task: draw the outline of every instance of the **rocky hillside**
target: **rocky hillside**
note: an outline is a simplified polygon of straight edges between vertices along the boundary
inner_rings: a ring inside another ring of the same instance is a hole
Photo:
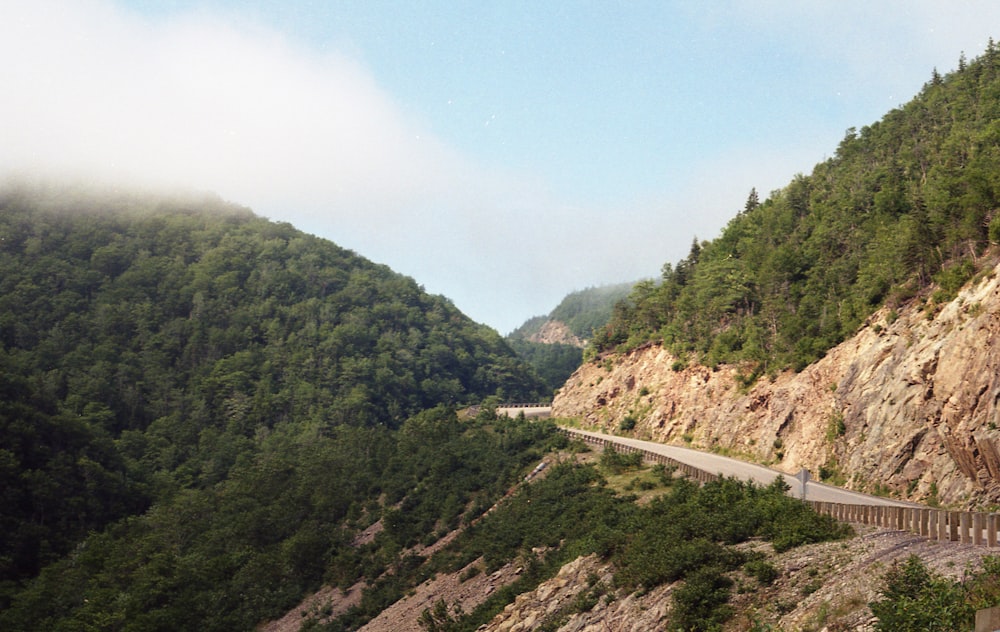
[[[581,349],[585,346],[585,342],[571,331],[564,322],[556,320],[546,320],[537,331],[527,338],[527,341],[542,344],[561,344],[576,347]]]
[[[633,288],[633,283],[622,283],[618,284],[594,287],[572,292],[563,298],[557,306],[547,315],[532,317],[508,335],[508,340],[523,340],[543,344],[561,344],[584,347],[586,341],[592,337],[594,329],[605,326],[611,316],[616,303],[625,299]]]
[[[897,310],[882,309],[869,318],[856,334],[827,353],[825,357],[799,372],[785,371],[772,380],[764,378],[749,388],[741,387],[739,367],[720,365],[716,370],[684,363],[660,346],[651,344],[620,355],[606,355],[579,368],[553,400],[554,416],[580,418],[586,426],[620,432],[629,427],[635,435],[669,443],[686,443],[769,463],[791,473],[807,467],[814,475],[855,489],[956,506],[982,506],[1000,502],[1000,382],[996,367],[1000,366],[1000,283],[996,268],[989,267],[945,305],[917,299]]]
[[[507,336],[507,341],[517,354],[532,367],[545,384],[549,394],[559,388],[580,364],[583,358],[583,350],[596,328],[606,325],[615,304],[628,296],[632,283],[592,288],[574,292],[566,296],[550,314],[531,318]]]
[[[768,558],[777,572],[773,582],[765,585],[749,575],[738,575],[734,580],[742,588],[730,603],[735,613],[725,630],[874,630],[877,622],[868,604],[877,599],[881,583],[872,579],[911,555],[919,556],[929,568],[945,577],[960,578],[964,570],[981,566],[982,549],[950,543],[942,546],[903,532],[869,530],[848,541],[807,545],[776,556],[759,542],[752,542],[745,548]],[[663,629],[671,622],[671,595],[683,584],[673,583],[626,595],[612,588],[612,567],[593,556],[586,556],[564,566],[557,576],[539,586],[536,590],[522,594],[488,624],[480,628],[481,632],[525,632],[542,628],[562,632],[603,632],[609,630],[632,632]]]

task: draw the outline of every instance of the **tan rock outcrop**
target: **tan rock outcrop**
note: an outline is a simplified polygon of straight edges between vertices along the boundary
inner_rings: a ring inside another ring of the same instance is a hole
[[[561,321],[555,320],[547,320],[537,332],[527,339],[531,342],[546,344],[561,344],[573,346],[580,348],[585,347],[585,342],[573,333],[566,324]]]
[[[553,401],[553,416],[578,418],[591,426],[614,432],[627,416],[636,420],[634,435],[670,443],[692,443],[703,448],[727,451],[792,472],[807,467],[814,475],[838,473],[846,479],[846,487],[869,491],[888,491],[917,500],[936,495],[944,503],[970,506],[1000,502],[1000,280],[996,269],[966,287],[956,299],[933,312],[919,301],[894,313],[885,308],[873,315],[857,334],[799,373],[785,372],[772,381],[763,378],[747,391],[740,388],[735,367],[683,366],[667,351],[657,344],[590,362],[576,371]]]

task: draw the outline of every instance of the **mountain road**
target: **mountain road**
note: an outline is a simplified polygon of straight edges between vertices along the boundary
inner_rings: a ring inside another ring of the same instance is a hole
[[[617,444],[651,452],[662,455],[710,473],[736,477],[742,480],[751,480],[763,485],[771,484],[777,476],[781,476],[790,487],[790,494],[802,498],[802,490],[803,484],[797,476],[759,465],[715,454],[677,446],[673,446],[632,438],[611,435],[565,427],[565,429],[584,435],[613,442]],[[809,500],[836,503],[912,507],[916,504],[847,490],[808,479],[805,485],[805,499]]]

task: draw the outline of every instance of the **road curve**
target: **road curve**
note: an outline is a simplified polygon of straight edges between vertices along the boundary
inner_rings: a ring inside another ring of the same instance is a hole
[[[764,485],[770,484],[778,476],[782,476],[791,489],[789,493],[801,498],[802,485],[796,477],[770,468],[711,453],[631,438],[605,434],[566,427],[567,430],[662,455],[713,474],[736,477],[742,480],[751,480]],[[911,503],[851,491],[810,480],[805,487],[805,499],[810,500],[835,503],[910,507],[917,506]]]

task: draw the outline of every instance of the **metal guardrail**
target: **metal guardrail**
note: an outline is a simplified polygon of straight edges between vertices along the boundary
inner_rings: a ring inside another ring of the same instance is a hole
[[[806,500],[819,514],[829,515],[842,522],[873,525],[885,528],[906,531],[937,541],[949,541],[993,548],[997,547],[1000,536],[1000,514],[981,512],[951,511],[926,507],[908,507],[881,505],[848,504]],[[719,476],[663,455],[617,442],[609,438],[596,437],[565,428],[558,429],[571,438],[595,445],[606,446],[613,443],[616,450],[626,453],[641,453],[644,460],[673,467],[684,476],[702,483],[717,480]]]
[[[717,480],[719,476],[664,455],[658,454],[614,441],[614,440],[591,436],[565,428],[558,429],[572,438],[596,445],[605,446],[613,444],[616,450],[623,453],[641,453],[645,462],[661,463],[669,467],[675,468],[677,472],[693,480],[703,483]]]

